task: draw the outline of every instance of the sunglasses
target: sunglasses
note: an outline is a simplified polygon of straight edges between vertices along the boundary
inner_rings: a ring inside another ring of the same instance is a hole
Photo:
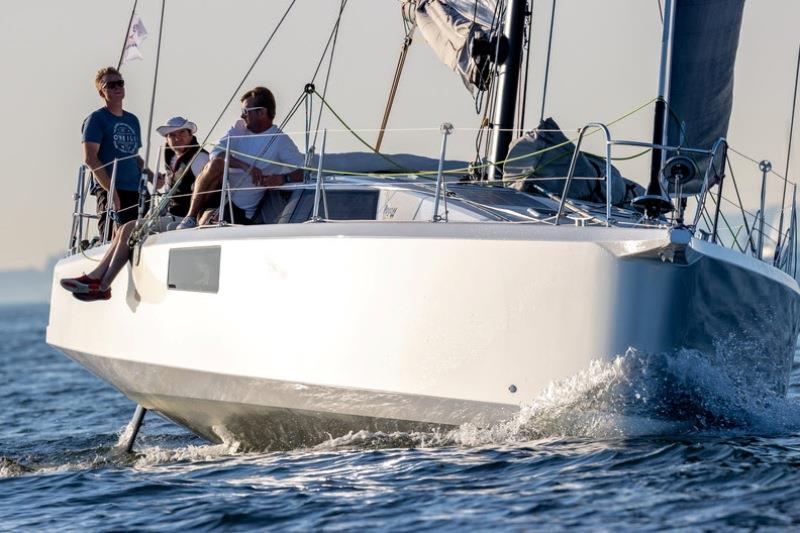
[[[266,108],[262,106],[259,106],[255,107],[246,107],[242,108],[241,113],[241,118],[246,118],[248,114],[256,110],[262,109],[266,109]]]
[[[124,88],[125,83],[124,80],[115,80],[113,81],[109,81],[104,83],[103,86],[106,90],[117,88]]]

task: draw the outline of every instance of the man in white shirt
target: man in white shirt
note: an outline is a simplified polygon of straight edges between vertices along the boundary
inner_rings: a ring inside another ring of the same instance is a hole
[[[231,190],[232,212],[227,208],[222,216],[225,220],[238,224],[252,224],[256,210],[265,193],[264,187],[275,187],[291,182],[300,182],[303,178],[303,156],[289,137],[273,124],[276,111],[275,97],[266,87],[256,87],[243,95],[241,99],[242,106],[241,117],[220,140],[216,149],[212,151],[210,162],[196,180],[189,211],[177,229],[191,228],[197,226],[197,217],[204,208],[215,207],[207,202],[207,192],[221,189],[224,166],[225,150],[229,142],[230,152],[229,186]]]

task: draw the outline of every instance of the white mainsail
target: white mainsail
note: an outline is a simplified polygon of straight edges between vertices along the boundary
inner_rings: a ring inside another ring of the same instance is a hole
[[[490,44],[493,31],[499,18],[497,0],[472,1],[468,0],[404,0],[403,7],[404,16],[411,24],[416,24],[424,38],[444,64],[459,74],[466,87],[471,90],[485,88],[486,78],[485,66],[487,58],[493,54],[493,48]]]

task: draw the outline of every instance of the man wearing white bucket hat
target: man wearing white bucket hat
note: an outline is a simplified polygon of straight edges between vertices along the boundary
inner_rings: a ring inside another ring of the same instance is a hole
[[[163,125],[155,130],[167,139],[167,143],[164,152],[164,158],[166,165],[166,184],[168,189],[176,187],[169,201],[167,220],[161,220],[168,224],[173,222],[178,223],[188,213],[196,177],[200,175],[209,158],[208,152],[200,147],[195,135],[197,128],[196,124],[183,117],[177,116],[171,118]],[[218,204],[219,193],[211,193],[206,201],[213,202],[215,198]]]

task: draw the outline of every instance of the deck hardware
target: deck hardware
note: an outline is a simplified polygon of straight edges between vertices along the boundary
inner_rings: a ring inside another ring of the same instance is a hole
[[[669,182],[671,181],[673,185],[677,202],[677,211],[675,220],[678,226],[682,226],[686,204],[681,201],[683,186],[693,180],[699,172],[696,164],[691,158],[681,155],[677,155],[668,159],[665,163],[662,169],[662,174],[665,180]]]
[[[319,154],[318,163],[316,184],[313,210],[311,220],[314,222],[319,222],[322,220],[319,215],[320,198],[324,194],[323,183],[324,180],[323,175],[323,167],[326,145],[327,129],[323,130],[321,149]],[[327,218],[327,205],[324,206],[325,215]]]
[[[580,149],[585,133],[591,128],[599,128],[604,132],[606,140],[605,176],[606,184],[606,219],[605,224],[607,227],[611,225],[611,162],[611,147],[613,143],[609,129],[603,123],[589,123],[580,129],[578,139],[575,145],[566,180],[559,204],[559,208],[555,217],[554,224],[559,225],[562,212],[567,199],[567,194],[573,178],[577,163],[577,159],[580,154]]]
[[[446,201],[447,194],[445,181],[443,177],[443,168],[448,136],[454,132],[454,126],[450,123],[445,122],[440,125],[440,131],[442,134],[442,142],[438,166],[435,197],[434,200],[434,213],[432,221],[437,222],[444,220],[447,223],[448,217]],[[439,215],[439,204],[441,196],[444,196],[444,216]]]
[[[226,142],[222,184],[220,192],[220,203],[218,215],[218,225],[222,227],[225,223],[224,218],[224,213],[226,194],[229,195],[229,179],[230,157],[230,136],[228,136]],[[230,213],[231,217],[231,222],[235,223],[233,216],[233,211],[231,207]]]
[[[107,243],[110,237],[110,231],[113,224],[112,214],[115,215],[114,206],[114,199],[115,193],[118,162],[118,159],[115,158],[113,162],[111,179],[110,182],[110,186],[107,195],[107,201],[106,218],[103,239],[103,244]]]
[[[85,178],[85,169],[84,165],[80,165],[78,172],[76,190],[73,196],[74,204],[74,208],[72,220],[72,224],[68,249],[72,251],[76,250],[78,245],[83,238],[82,233],[83,226],[81,205],[82,203],[84,182]]]
[[[512,393],[512,394],[517,392],[517,388],[516,385],[512,384],[508,387],[509,392]]]
[[[760,218],[758,219],[759,227],[759,232],[757,241],[758,259],[763,259],[764,232],[765,218],[766,185],[767,175],[772,169],[771,161],[763,160],[759,164],[759,169],[762,173],[762,180],[760,202]]]

